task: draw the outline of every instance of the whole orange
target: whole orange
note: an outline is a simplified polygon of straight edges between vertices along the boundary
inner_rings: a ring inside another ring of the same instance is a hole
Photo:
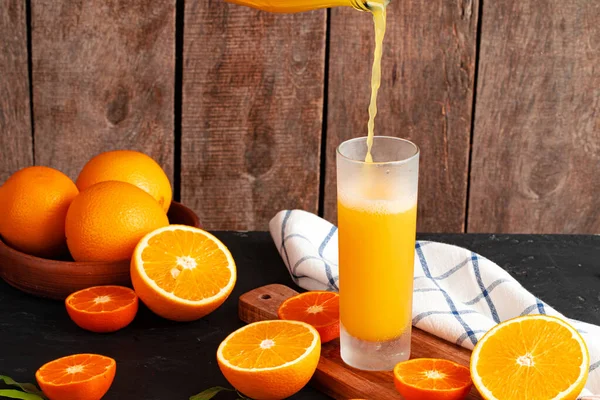
[[[67,213],[65,229],[68,247],[75,261],[120,261],[130,259],[137,244],[145,235],[154,230],[169,224],[168,218],[159,204],[152,196],[135,186],[126,182],[109,181],[98,183],[81,192],[73,201]]]
[[[105,181],[120,181],[129,183],[138,187],[153,196],[160,204],[163,208],[165,212],[169,209],[172,198],[172,189],[168,177],[158,163],[147,155],[136,151],[120,150],[101,153],[94,157],[85,165],[76,181],[77,187],[82,191],[97,183]]]
[[[49,258],[57,257],[66,252],[65,229],[65,218],[69,206],[78,193],[78,189],[71,179],[61,172],[52,168],[40,166],[35,166],[22,169],[11,176],[0,188],[0,234],[5,242],[16,249],[29,254]]]

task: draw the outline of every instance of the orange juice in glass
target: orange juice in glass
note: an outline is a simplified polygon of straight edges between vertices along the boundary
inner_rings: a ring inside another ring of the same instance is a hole
[[[408,140],[379,136],[374,138],[372,150],[373,162],[364,162],[367,151],[366,138],[353,139],[341,144],[337,152],[337,180],[338,202],[340,315],[342,328],[341,335],[341,357],[349,366],[364,370],[391,370],[397,363],[408,359],[410,355],[410,346],[418,184],[419,148]]]

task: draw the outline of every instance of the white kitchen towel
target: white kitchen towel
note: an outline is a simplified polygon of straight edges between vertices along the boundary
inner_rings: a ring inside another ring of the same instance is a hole
[[[491,261],[469,250],[451,245],[428,241],[418,241],[415,250],[413,318],[414,326],[466,348],[471,349],[488,330],[501,321],[528,314],[548,314],[566,319],[582,334],[589,348],[591,359],[590,375],[583,395],[600,394],[600,327],[566,318],[551,307],[530,293],[507,272]],[[337,228],[327,221],[313,214],[299,210],[286,210],[278,213],[270,222],[270,233],[295,283],[307,290],[338,291],[338,243]]]

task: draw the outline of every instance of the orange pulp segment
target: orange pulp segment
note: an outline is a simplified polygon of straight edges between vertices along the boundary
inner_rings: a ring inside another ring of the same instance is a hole
[[[339,337],[340,333],[339,312],[339,295],[333,292],[319,291],[312,291],[299,294],[284,301],[278,309],[278,315],[280,319],[301,321],[307,323],[316,328],[320,335],[322,344]]]
[[[131,275],[133,286],[140,299],[154,312],[162,317],[178,321],[188,321],[200,318],[213,311],[225,301],[233,289],[236,279],[236,269],[234,260],[226,246],[214,236],[198,228],[180,225],[172,225],[155,230],[145,236],[136,247],[132,260]]]
[[[474,348],[471,360],[471,372],[474,384],[485,399],[492,400],[500,399],[507,400],[575,399],[581,392],[587,380],[590,359],[586,345],[580,334],[571,326],[559,318],[543,315],[529,315],[506,321],[492,328],[478,343]]]
[[[96,354],[76,354],[52,361],[42,366],[36,373],[36,379],[43,393],[51,400],[100,400],[110,388],[116,372],[116,363],[114,359]]]
[[[228,381],[239,391],[247,396],[257,400],[272,400],[286,398],[293,395],[306,385],[316,370],[320,355],[321,344],[318,332],[311,326],[302,322],[277,320],[259,322],[248,325],[234,332],[225,339],[218,348],[217,357],[220,369]]]
[[[75,323],[82,328],[90,331],[102,333],[107,332],[113,332],[123,328],[132,322],[138,310],[138,298],[134,291],[129,288],[118,286],[98,286],[78,291],[68,296],[65,302],[68,314]]]
[[[459,400],[465,398],[471,389],[472,385],[469,369],[468,368],[447,360],[439,359],[424,359],[415,359],[399,363],[394,369],[394,379],[397,390],[404,396],[406,400]]]

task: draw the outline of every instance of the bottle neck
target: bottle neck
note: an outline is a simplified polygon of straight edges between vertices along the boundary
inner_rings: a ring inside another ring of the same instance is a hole
[[[353,7],[358,10],[363,11],[368,11],[370,10],[367,4],[367,0],[351,0],[352,6]]]
[[[361,11],[371,11],[373,6],[369,4],[369,0],[350,0],[351,3],[354,8]],[[374,3],[382,3],[384,7],[387,7],[391,0],[373,0]]]

